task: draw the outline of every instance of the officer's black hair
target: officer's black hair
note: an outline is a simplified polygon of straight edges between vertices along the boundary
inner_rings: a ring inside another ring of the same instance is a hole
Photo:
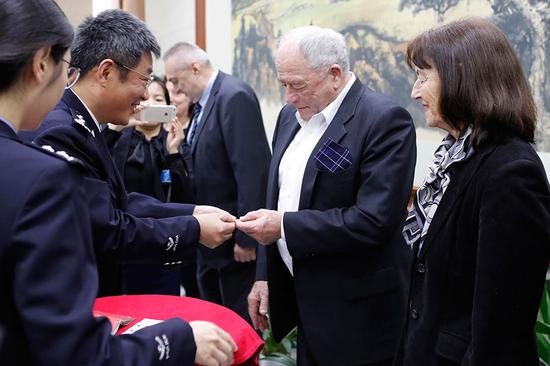
[[[13,85],[24,68],[41,47],[51,47],[51,54],[54,61],[59,64],[64,54],[71,45],[74,37],[74,31],[60,7],[52,0],[26,0],[22,1],[6,0],[0,0],[0,92],[4,91]]]
[[[83,23],[78,26],[75,40],[71,49],[72,64],[80,68],[82,76],[106,59],[111,59],[116,62],[123,80],[127,77],[128,70],[121,66],[133,68],[140,62],[143,52],[148,51],[154,54],[157,58],[160,57],[160,47],[154,35],[139,18],[123,10],[116,9],[103,11],[95,17],[88,17]]]

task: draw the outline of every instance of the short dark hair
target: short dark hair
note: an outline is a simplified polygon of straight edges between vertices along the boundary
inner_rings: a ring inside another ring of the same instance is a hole
[[[43,47],[51,47],[51,54],[54,61],[59,63],[64,54],[71,45],[74,35],[73,29],[63,12],[53,0],[28,0],[22,1],[0,0],[0,91],[4,91],[13,85],[23,69],[33,57],[37,50]]]
[[[471,124],[475,138],[471,140],[480,142],[482,138],[498,139],[515,136],[533,143],[536,123],[536,106],[516,54],[502,31],[491,22],[478,18],[471,18],[446,24],[422,33],[409,43],[407,49],[407,64],[412,68],[428,69],[435,68],[441,80],[439,104],[440,112],[444,120],[458,130]]]
[[[139,18],[123,10],[115,9],[103,11],[95,17],[88,17],[78,26],[75,40],[71,48],[72,64],[79,67],[83,76],[105,59],[110,59],[129,68],[135,67],[140,61],[144,50],[152,53],[158,58],[161,52],[160,47],[154,35]],[[119,65],[122,78],[126,78],[128,70]]]

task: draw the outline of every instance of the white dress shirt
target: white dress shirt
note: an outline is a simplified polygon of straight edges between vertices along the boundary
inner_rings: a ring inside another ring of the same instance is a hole
[[[277,211],[282,213],[281,228],[281,238],[277,241],[277,245],[282,258],[292,275],[293,269],[292,258],[289,252],[284,231],[284,212],[291,212],[298,211],[302,182],[306,166],[315,146],[329,126],[348,92],[356,79],[355,74],[351,73],[350,79],[337,97],[320,112],[311,117],[309,121],[304,121],[296,110],[296,117],[297,121],[301,127],[290,144],[282,157],[279,167],[279,193]]]

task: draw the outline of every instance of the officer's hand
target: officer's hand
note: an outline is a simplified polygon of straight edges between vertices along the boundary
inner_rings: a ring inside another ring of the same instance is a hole
[[[268,321],[267,316],[269,303],[269,299],[268,286],[267,281],[256,281],[253,286],[247,298],[248,302],[248,311],[250,316],[253,323],[254,328],[258,330],[263,331],[268,328]]]
[[[211,249],[214,249],[224,242],[230,239],[235,229],[235,222],[236,218],[228,213],[224,212],[222,213],[200,214],[193,216],[198,220],[200,227],[200,237],[199,242]]]
[[[193,331],[194,338],[196,345],[196,350],[195,363],[199,365],[214,366],[229,366],[233,361],[233,355],[237,348],[236,344],[229,334],[214,324],[209,322],[201,321],[193,321],[189,323]]]
[[[196,205],[193,212],[193,215],[203,214],[216,213],[225,213],[227,212],[219,208],[213,206],[203,205]]]

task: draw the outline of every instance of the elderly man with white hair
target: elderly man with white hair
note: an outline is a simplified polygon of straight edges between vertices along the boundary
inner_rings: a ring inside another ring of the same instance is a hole
[[[278,77],[285,89],[287,103],[280,112],[273,140],[273,157],[270,168],[267,195],[267,208],[249,213],[237,221],[237,227],[263,244],[259,253],[256,281],[249,297],[249,312],[256,327],[261,329],[267,326],[268,307],[273,332],[277,340],[298,325],[298,365],[391,365],[396,349],[406,310],[406,261],[410,255],[403,241],[401,230],[412,185],[416,152],[414,127],[409,113],[389,98],[366,88],[349,69],[349,58],[343,35],[332,30],[308,26],[292,30],[281,38],[276,58]]]

